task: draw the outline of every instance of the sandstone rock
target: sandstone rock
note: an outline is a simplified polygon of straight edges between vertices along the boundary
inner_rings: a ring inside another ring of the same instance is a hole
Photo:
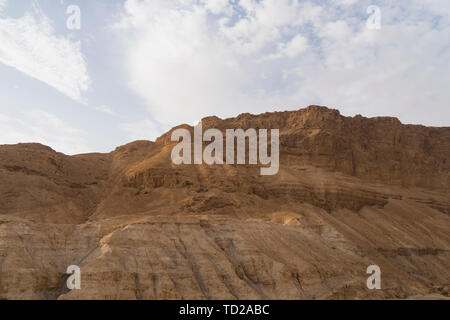
[[[242,166],[172,165],[170,155],[172,145],[169,131],[155,142],[139,141],[118,148],[109,154],[94,154],[67,156],[41,145],[27,144],[0,147],[0,299],[325,299],[386,298],[390,299],[447,298],[450,277],[450,128],[432,128],[402,124],[395,118],[342,117],[338,111],[316,106],[296,111],[256,115],[244,114],[232,119],[207,118],[203,120],[203,128],[280,128],[280,170],[277,176],[260,176],[258,166]],[[82,273],[82,290],[69,291],[66,286],[66,270],[69,265],[79,265]],[[382,290],[371,291],[366,288],[367,266],[378,264],[382,271]]]

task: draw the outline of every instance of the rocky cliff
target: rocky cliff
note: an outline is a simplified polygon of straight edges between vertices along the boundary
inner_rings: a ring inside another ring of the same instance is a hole
[[[215,117],[203,118],[203,129],[259,128],[280,129],[280,170],[276,176],[260,176],[258,166],[238,165],[173,165],[170,158],[173,143],[168,132],[155,142],[139,141],[118,148],[111,153],[67,156],[39,144],[0,145],[0,299],[262,299],[445,298],[449,295],[450,272],[450,128],[432,128],[414,125],[404,125],[394,118],[343,117],[338,111],[315,105],[298,111],[254,115],[246,114],[224,120]],[[79,265],[82,273],[82,290],[68,291],[65,270],[70,265]],[[375,263],[382,270],[382,290],[368,290],[366,268]]]

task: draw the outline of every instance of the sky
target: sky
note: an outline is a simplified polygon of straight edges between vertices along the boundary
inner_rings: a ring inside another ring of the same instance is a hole
[[[256,114],[271,111],[297,110],[313,104],[339,109],[345,116],[396,116],[404,123],[434,126],[450,126],[450,0],[318,0],[95,0],[0,0],[0,144],[13,144],[21,142],[39,142],[67,154],[113,151],[117,146],[136,140],[153,140],[171,128],[182,123],[195,124],[205,116],[233,117],[246,112]]]

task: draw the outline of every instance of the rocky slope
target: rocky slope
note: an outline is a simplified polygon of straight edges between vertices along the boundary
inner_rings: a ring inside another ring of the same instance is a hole
[[[66,156],[36,143],[0,147],[0,299],[262,299],[447,298],[449,294],[450,268],[450,128],[432,128],[402,124],[395,118],[342,117],[338,111],[316,106],[296,111],[256,115],[244,114],[232,119],[207,118],[203,120],[203,129],[256,128],[280,129],[280,172],[275,176],[260,176],[258,166],[243,166],[172,165],[170,158],[173,143],[168,132],[155,142],[139,141],[118,148],[109,154]],[[82,290],[69,291],[66,286],[66,268],[70,265],[79,265],[82,273]],[[366,268],[374,263],[382,269],[382,290],[368,291]]]

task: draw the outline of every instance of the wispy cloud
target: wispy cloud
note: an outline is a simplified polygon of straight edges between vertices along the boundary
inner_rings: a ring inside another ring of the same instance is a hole
[[[117,116],[117,113],[108,106],[104,105],[99,105],[101,106],[96,107],[96,110],[108,115],[113,116]]]
[[[154,141],[160,136],[162,131],[169,128],[162,128],[159,124],[152,120],[147,119],[143,119],[135,122],[131,122],[120,125],[121,130],[125,133],[130,140],[150,140]]]
[[[7,4],[7,0],[0,0],[0,13],[3,11]]]
[[[2,134],[0,137],[0,144],[14,144],[18,142],[41,143],[50,146],[59,152],[70,154],[84,153],[90,151],[86,143],[83,132],[71,126],[70,124],[54,115],[45,111],[32,109],[22,112],[15,116],[0,114],[0,130]]]
[[[13,67],[27,75],[45,83],[77,102],[84,103],[83,93],[89,89],[91,81],[87,71],[86,62],[81,51],[81,44],[66,37],[56,35],[52,22],[42,11],[35,9],[20,18],[0,18],[0,63]]]

